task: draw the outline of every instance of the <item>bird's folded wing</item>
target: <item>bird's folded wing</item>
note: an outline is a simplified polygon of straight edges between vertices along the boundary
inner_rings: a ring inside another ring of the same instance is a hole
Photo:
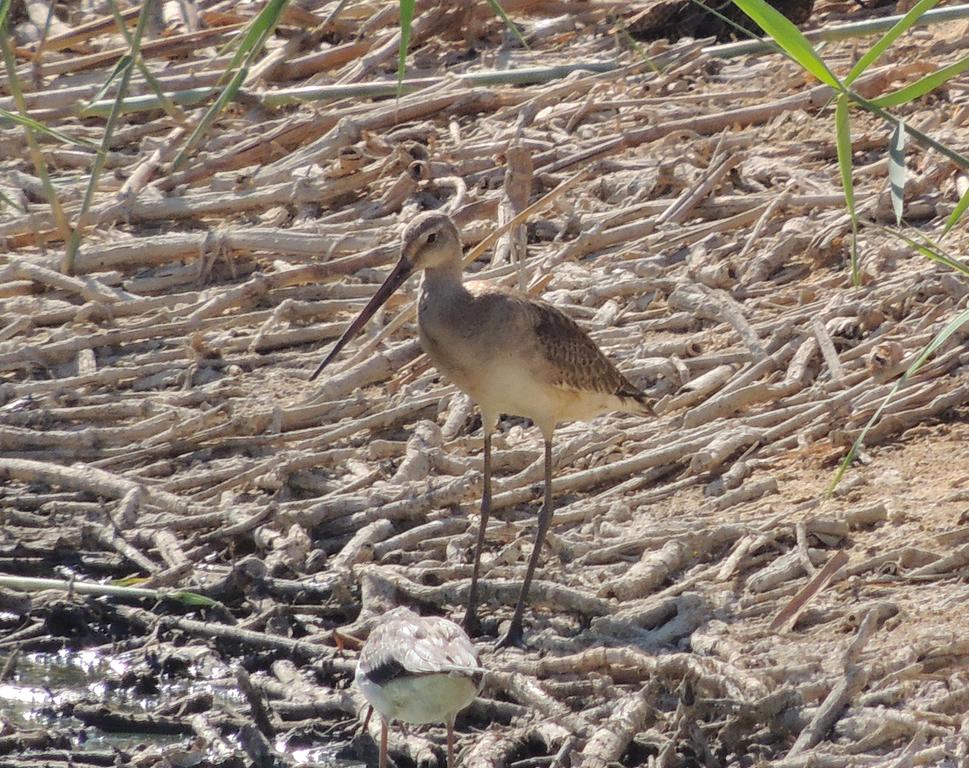
[[[641,397],[642,393],[623,376],[613,363],[577,323],[554,306],[542,301],[529,301],[527,305],[541,350],[550,367],[550,372],[557,386],[572,390],[596,392],[623,397]]]
[[[400,663],[411,673],[455,672],[474,673],[480,669],[474,648],[470,641],[457,626],[446,620],[425,619],[421,626],[413,628],[413,640],[401,645],[406,648],[399,658]]]

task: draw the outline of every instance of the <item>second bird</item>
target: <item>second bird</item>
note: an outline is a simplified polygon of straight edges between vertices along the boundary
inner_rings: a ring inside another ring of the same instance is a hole
[[[538,530],[510,626],[498,642],[499,647],[522,642],[523,615],[529,589],[552,518],[552,440],[555,427],[563,421],[586,420],[613,411],[653,414],[646,396],[625,378],[574,320],[550,304],[488,282],[463,282],[462,248],[458,230],[450,218],[441,212],[427,212],[416,217],[404,230],[400,258],[374,296],[344,332],[311,378],[315,378],[407,278],[416,271],[424,272],[419,304],[418,325],[421,345],[440,372],[471,397],[481,410],[484,439],[484,486],[471,585],[463,626],[471,633],[480,631],[477,616],[479,567],[491,505],[491,438],[500,413],[530,418],[542,432],[545,444],[545,478],[544,503],[538,515]]]

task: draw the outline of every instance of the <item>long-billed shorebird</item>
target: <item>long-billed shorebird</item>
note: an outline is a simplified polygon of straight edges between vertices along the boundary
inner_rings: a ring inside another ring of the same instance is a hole
[[[586,420],[613,411],[653,414],[645,395],[625,378],[582,329],[573,320],[552,305],[486,282],[462,282],[462,246],[457,228],[448,216],[437,211],[418,215],[404,230],[400,258],[374,296],[334,345],[310,379],[317,376],[403,282],[416,271],[424,271],[417,322],[422,346],[437,368],[480,406],[484,435],[484,486],[472,579],[463,626],[470,632],[477,633],[478,574],[491,502],[491,438],[500,413],[528,417],[541,429],[545,444],[545,472],[544,503],[538,515],[538,530],[512,620],[498,647],[520,643],[525,602],[553,512],[551,483],[552,467],[552,438],[556,425],[563,421]]]
[[[407,608],[396,608],[385,615],[364,644],[357,663],[355,682],[366,699],[382,718],[379,759],[380,768],[387,767],[387,738],[390,721],[399,720],[414,724],[444,722],[447,727],[448,767],[453,766],[454,739],[453,730],[456,714],[471,703],[479,691],[484,671],[479,664],[473,644],[464,631],[454,622],[438,617],[422,617]]]

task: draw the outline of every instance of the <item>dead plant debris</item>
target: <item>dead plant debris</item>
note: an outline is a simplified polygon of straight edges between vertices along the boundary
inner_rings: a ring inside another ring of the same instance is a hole
[[[118,122],[71,275],[61,270],[64,241],[20,127],[0,127],[0,520],[0,573],[64,580],[65,590],[0,589],[1,677],[16,684],[19,659],[38,651],[94,649],[127,662],[106,688],[153,690],[166,680],[226,667],[208,682],[246,692],[232,707],[215,704],[207,688],[136,714],[98,696],[58,700],[59,713],[96,728],[145,734],[142,748],[83,752],[69,730],[0,719],[0,765],[292,765],[291,747],[339,743],[346,755],[373,760],[360,695],[350,686],[356,653],[373,620],[396,603],[457,617],[468,588],[481,470],[479,421],[470,402],[430,368],[415,339],[411,293],[395,303],[319,387],[306,376],[394,258],[401,226],[420,209],[446,207],[471,247],[544,195],[544,207],[475,262],[472,272],[540,293],[582,323],[629,377],[660,400],[656,420],[614,416],[563,428],[556,449],[558,510],[528,612],[526,652],[489,650],[517,595],[542,482],[541,438],[526,422],[506,418],[496,439],[494,511],[484,566],[482,659],[491,672],[484,694],[457,721],[463,766],[958,766],[969,762],[969,646],[964,619],[969,533],[964,524],[969,353],[958,333],[903,390],[871,432],[859,464],[834,496],[824,496],[836,463],[915,355],[967,304],[966,282],[873,227],[861,229],[862,286],[852,287],[847,266],[850,231],[836,165],[830,93],[776,54],[718,58],[710,40],[649,43],[659,71],[628,49],[615,24],[644,13],[645,3],[504,1],[530,46],[523,50],[485,2],[418,2],[407,74],[425,85],[396,99],[361,96],[363,87],[395,80],[397,2],[293,2],[235,100],[182,166],[172,167],[231,57],[223,48],[258,10],[248,3],[158,2],[141,55],[178,109],[161,110],[140,71],[131,77],[132,108]],[[100,88],[128,46],[104,3],[14,3],[10,24],[28,113],[72,138],[100,142],[104,117],[77,117],[79,106],[114,99]],[[967,28],[951,22],[912,32],[855,85],[874,96],[962,56]],[[947,159],[909,144],[905,219],[936,237],[963,184]],[[856,200],[866,222],[893,223],[886,162],[889,129],[860,114],[853,124]],[[908,122],[963,150],[967,90],[961,80],[900,110]],[[95,151],[39,138],[65,218],[76,223]],[[443,765],[443,729],[395,730],[390,751],[399,765]],[[161,598],[89,596],[71,585],[132,577]],[[482,71],[559,67],[540,82],[493,84],[462,75]],[[809,25],[886,12],[832,1],[815,6]],[[864,42],[826,45],[829,65],[847,72]],[[334,101],[299,101],[299,86],[328,87]],[[967,238],[958,230],[945,242],[957,253]],[[219,601],[200,608],[185,592]]]

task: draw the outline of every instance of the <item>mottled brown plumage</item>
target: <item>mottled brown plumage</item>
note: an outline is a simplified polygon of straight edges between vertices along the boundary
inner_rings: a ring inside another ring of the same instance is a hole
[[[545,502],[539,514],[538,531],[511,624],[499,645],[520,641],[525,601],[552,515],[551,476],[551,442],[556,425],[562,421],[585,420],[613,411],[652,414],[646,396],[620,373],[577,323],[553,305],[483,281],[462,282],[462,243],[454,223],[443,213],[431,212],[416,217],[404,230],[401,257],[388,278],[330,351],[317,373],[328,363],[386,299],[413,271],[424,270],[418,314],[418,328],[422,346],[440,372],[473,398],[481,410],[484,435],[484,491],[465,629],[475,630],[479,565],[490,508],[490,439],[500,413],[532,418],[545,437]]]
[[[634,39],[649,41],[659,39],[677,40],[682,37],[704,38],[715,37],[722,42],[733,38],[744,39],[744,35],[737,27],[748,30],[756,35],[764,34],[758,25],[730,0],[700,0],[702,6],[691,0],[650,0],[630,7],[631,15],[624,21],[624,27]],[[807,21],[813,9],[814,0],[768,0],[769,4],[798,26]]]
[[[438,369],[478,403],[486,431],[491,431],[500,413],[530,417],[549,440],[559,422],[590,419],[602,413],[625,410],[650,414],[644,395],[622,375],[582,329],[572,319],[548,303],[532,299],[516,291],[482,281],[460,282],[460,272],[439,268],[426,268],[419,307],[418,322],[421,344]]]
[[[534,316],[535,332],[547,360],[552,364],[554,371],[552,381],[556,386],[581,391],[593,391],[633,400],[642,405],[646,405],[645,395],[624,376],[574,320],[549,303],[538,300],[527,300],[526,304],[529,312]]]

